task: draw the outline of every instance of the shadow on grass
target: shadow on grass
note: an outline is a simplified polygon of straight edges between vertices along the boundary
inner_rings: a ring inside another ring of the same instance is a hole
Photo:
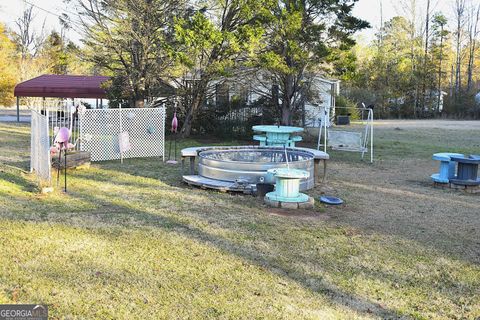
[[[344,257],[326,264],[316,258],[295,250],[289,251],[290,242],[294,244],[302,240],[294,237],[298,235],[294,229],[291,234],[279,235],[278,230],[274,238],[267,233],[273,229],[261,228],[261,223],[272,223],[267,218],[253,214],[245,214],[242,210],[248,209],[248,199],[241,197],[237,198],[222,196],[225,202],[232,202],[234,207],[228,207],[221,202],[216,203],[211,200],[216,196],[214,192],[204,192],[199,196],[200,200],[191,209],[175,208],[175,202],[181,201],[182,205],[189,201],[189,193],[182,194],[171,187],[169,191],[177,191],[175,200],[168,193],[154,200],[158,203],[143,203],[141,199],[135,199],[142,207],[151,204],[151,212],[126,205],[118,205],[123,195],[108,193],[99,189],[80,191],[70,189],[69,196],[91,204],[98,209],[79,212],[73,212],[69,214],[48,217],[44,220],[74,225],[70,218],[75,216],[77,225],[80,219],[82,227],[101,226],[115,226],[128,228],[143,226],[180,234],[186,238],[192,238],[265,268],[276,274],[292,279],[304,287],[330,299],[334,303],[345,306],[358,312],[383,318],[397,318],[401,316],[397,311],[386,308],[380,304],[347,292],[326,279],[325,275],[341,272],[347,275],[353,272],[348,268]],[[118,185],[135,187],[141,195],[143,189],[157,187],[161,184],[177,187],[181,185],[179,167],[169,167],[151,159],[127,159],[123,165],[118,162],[106,162],[98,165],[102,170],[81,171],[75,172],[76,177],[100,183],[104,182]],[[202,229],[201,224],[190,223],[187,218],[198,219],[212,227],[219,227],[222,231],[249,236],[250,241],[234,240],[208,232],[208,228]],[[300,261],[307,265],[320,266],[322,275],[312,274],[302,270],[295,264]],[[400,226],[397,230],[382,230],[380,225],[375,231],[385,235],[390,231],[408,239],[412,239],[403,233]],[[386,279],[395,280],[391,276],[372,271],[368,276],[379,281]],[[248,245],[249,241],[269,244],[264,251]],[[435,243],[427,238],[421,244],[426,247],[436,247]],[[13,180],[24,188],[28,188],[28,180]],[[363,269],[351,277],[364,273]],[[134,177],[146,178],[140,181]],[[191,194],[201,194],[192,190]],[[15,176],[7,179],[19,179]],[[321,284],[312,286],[312,282]],[[115,175],[115,170],[122,173]],[[56,210],[63,209],[59,206]],[[122,175],[126,176],[124,181]]]
[[[19,170],[26,171],[28,171],[30,168],[30,160],[25,160],[21,161],[6,161],[5,164]]]
[[[287,263],[282,259],[276,259],[286,253],[270,252],[263,254],[254,248],[244,246],[225,238],[212,234],[186,222],[173,214],[169,216],[155,214],[125,206],[111,203],[93,195],[77,192],[70,192],[70,196],[76,197],[84,201],[89,201],[104,208],[108,208],[108,213],[99,211],[94,214],[101,224],[125,227],[137,226],[152,227],[168,232],[174,232],[186,238],[194,239],[203,243],[220,249],[226,253],[235,255],[254,264],[267,269],[271,272],[280,276],[290,278],[305,288],[323,296],[330,300],[335,304],[344,306],[361,314],[374,315],[383,319],[396,319],[402,316],[397,312],[386,308],[380,304],[346,292],[331,283],[327,283],[326,278],[320,277],[312,280],[312,275],[301,273],[294,266]],[[233,232],[247,233],[251,231],[248,224],[235,224],[230,221],[222,223],[222,227]],[[307,283],[316,282],[327,284],[313,287]],[[298,257],[293,256],[287,261],[297,261]],[[316,264],[316,260],[305,261],[305,263]],[[239,230],[240,225],[243,229]]]
[[[173,187],[184,187],[182,180],[182,172],[181,163],[174,165],[165,164],[160,160],[156,161],[152,163],[152,159],[125,159],[123,165],[117,161],[101,162],[101,170],[80,170],[74,173],[78,177],[84,179],[102,182],[112,182],[112,176],[117,174],[118,183],[127,186],[134,186],[139,188],[146,187],[157,187],[161,184]],[[132,181],[131,177],[145,178]],[[98,164],[93,165],[98,167]]]
[[[95,163],[99,165],[104,170],[106,169],[111,171],[120,172],[133,176],[156,179],[170,186],[177,187],[188,188],[182,181],[182,175],[188,173],[189,169],[189,163],[187,160],[182,166],[181,155],[181,149],[189,147],[221,145],[229,146],[230,145],[255,145],[255,141],[243,141],[235,140],[219,142],[213,138],[208,138],[199,137],[199,139],[185,139],[177,140],[177,145],[176,156],[174,156],[174,146],[172,142],[170,158],[178,160],[178,164],[170,164],[164,163],[162,158],[136,158],[124,159],[123,164],[119,160],[99,162]],[[107,175],[101,174],[99,177],[97,174],[82,173],[82,177],[108,182],[112,179]],[[168,159],[170,144],[172,137],[165,141],[165,161],[170,160]],[[132,183],[125,182],[131,186]]]
[[[10,170],[6,171],[7,170],[0,169],[0,180],[4,180],[20,186],[23,191],[30,192],[38,192],[38,186],[33,182],[24,178],[21,172],[19,172],[13,173],[14,170]]]
[[[297,225],[285,235],[281,230],[287,228],[276,219],[270,219],[262,214],[255,215],[257,208],[248,213],[243,212],[249,205],[259,206],[247,198],[224,195],[220,196],[220,201],[215,201],[216,193],[196,190],[183,194],[181,190],[163,185],[161,194],[152,194],[156,198],[150,199],[151,195],[141,191],[160,186],[164,181],[147,179],[136,182],[133,167],[127,167],[126,172],[115,175],[116,168],[122,165],[109,163],[106,173],[103,169],[98,172],[79,171],[75,173],[75,179],[91,180],[96,183],[109,183],[118,188],[125,187],[125,195],[108,192],[108,188],[92,190],[90,185],[69,190],[68,196],[89,204],[96,209],[66,214],[53,214],[39,220],[84,227],[94,226],[103,227],[120,227],[124,228],[151,227],[167,232],[174,232],[186,238],[194,239],[233,255],[237,256],[283,277],[292,279],[307,289],[325,297],[337,305],[343,305],[357,312],[386,319],[394,319],[402,316],[399,311],[389,309],[378,303],[348,292],[328,280],[333,274],[340,273],[354,277],[365,275],[374,282],[390,282],[401,281],[414,288],[416,283],[402,277],[362,268],[352,270],[348,265],[348,257],[331,258],[330,261],[322,261],[321,256],[310,255],[298,250],[289,250],[291,245],[301,244],[303,234],[296,231]],[[217,228],[223,233],[247,236],[250,241],[231,239],[208,231],[212,228]],[[303,265],[309,265],[319,269],[321,273],[312,273],[299,269],[299,262]],[[140,198],[136,198],[129,204],[128,195],[137,190]],[[189,197],[197,197],[196,202],[190,209],[184,205],[193,199]],[[267,243],[265,250],[259,250],[254,246],[258,243]],[[160,169],[171,173],[169,166]],[[147,211],[134,206],[152,208]],[[412,312],[411,308],[402,312]],[[437,288],[440,293],[444,288]],[[119,191],[114,188],[113,192]],[[282,229],[276,230],[277,226]]]

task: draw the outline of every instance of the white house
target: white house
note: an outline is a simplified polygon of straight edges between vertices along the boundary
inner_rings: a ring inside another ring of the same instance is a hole
[[[330,80],[316,75],[311,81],[309,97],[306,102],[304,110],[305,114],[304,118],[306,127],[318,127],[325,114],[325,108],[329,114],[335,116],[335,98],[340,89],[340,80]],[[241,96],[248,106],[266,94],[271,95],[273,83],[267,78],[260,77],[261,80],[254,80],[244,84],[244,81],[234,81],[227,85],[228,89],[221,85],[216,88],[215,101],[222,95],[222,102],[227,99],[226,94],[230,100],[235,96]]]
[[[242,100],[248,107],[263,96],[272,96],[274,83],[269,75],[264,73],[258,73],[244,77],[238,77],[227,81],[219,80],[212,81],[209,86],[210,90],[207,99],[210,105],[216,105],[237,99]],[[340,90],[340,81],[327,79],[320,76],[315,76],[311,78],[310,88],[307,101],[305,103],[304,111],[305,127],[319,127],[321,121],[324,117],[326,109],[333,119],[335,112],[335,99]],[[195,81],[193,74],[188,74],[186,78],[177,80],[177,84],[183,81]],[[331,126],[328,122],[326,126]]]
[[[324,121],[325,114],[329,114],[331,116],[326,118],[327,124],[326,122],[327,127],[331,126],[329,120],[335,118],[335,107],[336,103],[335,100],[340,91],[340,80],[329,80],[318,76],[313,79],[311,88],[313,97],[318,97],[318,99],[309,99],[313,101],[307,101],[305,105],[305,127],[320,127],[320,121]]]

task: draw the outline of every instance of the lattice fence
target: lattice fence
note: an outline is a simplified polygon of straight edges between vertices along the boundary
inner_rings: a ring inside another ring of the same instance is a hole
[[[91,152],[91,161],[99,161],[121,159],[119,139],[122,132],[128,132],[130,149],[123,153],[123,158],[158,157],[164,157],[165,135],[165,108],[111,109],[89,109],[80,115],[80,141],[81,150]]]
[[[50,150],[49,127],[49,121],[48,112],[44,115],[36,111],[32,111],[31,118],[31,172],[35,172],[38,177],[49,185],[51,181],[51,165]]]

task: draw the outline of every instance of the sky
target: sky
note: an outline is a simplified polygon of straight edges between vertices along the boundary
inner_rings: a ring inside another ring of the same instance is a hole
[[[37,15],[35,21],[35,26],[40,29],[44,21],[47,30],[60,29],[57,15],[69,7],[63,3],[63,0],[0,0],[0,21],[13,29],[15,19],[19,17],[23,11],[30,3],[36,6],[35,11]],[[367,41],[373,38],[380,25],[380,7],[382,7],[384,21],[402,13],[399,4],[402,0],[359,0],[356,4],[354,10],[354,15],[370,22],[372,28],[361,32],[359,35]],[[451,11],[452,4],[454,0],[432,0],[433,11],[444,11],[447,16],[447,12]],[[81,36],[73,30],[66,35],[77,43]],[[479,0],[470,0],[474,2]],[[38,8],[46,10],[45,12]]]

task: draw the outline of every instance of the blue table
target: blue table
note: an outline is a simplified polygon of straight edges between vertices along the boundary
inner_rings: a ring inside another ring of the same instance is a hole
[[[463,156],[452,156],[451,160],[458,163],[457,176],[449,180],[454,184],[458,185],[471,186],[476,186],[480,185],[480,179],[478,179],[478,167],[480,163],[480,156],[474,155],[467,157]]]
[[[450,179],[455,178],[456,164],[452,159],[451,161],[451,157],[463,157],[463,154],[455,153],[435,153],[432,158],[434,160],[440,161],[440,168],[438,173],[431,175],[432,181],[439,183],[449,183]]]
[[[303,128],[299,127],[287,126],[265,125],[257,125],[252,127],[253,131],[258,132],[264,133],[264,135],[254,135],[253,139],[260,142],[260,146],[280,146],[295,147],[295,142],[298,142],[302,140],[301,136],[296,136],[292,134],[296,133],[303,132]]]

